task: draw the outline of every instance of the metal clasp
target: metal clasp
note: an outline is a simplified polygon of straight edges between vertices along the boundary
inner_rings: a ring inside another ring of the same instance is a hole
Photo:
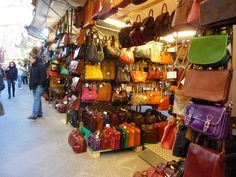
[[[190,123],[192,116],[192,114],[188,114],[186,118],[185,124],[188,125]]]
[[[209,129],[212,118],[213,120],[213,115],[207,115],[207,119],[204,124],[203,131],[204,132],[205,132]]]

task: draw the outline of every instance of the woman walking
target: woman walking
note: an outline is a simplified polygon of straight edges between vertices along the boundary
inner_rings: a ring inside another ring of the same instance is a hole
[[[6,74],[7,83],[8,87],[8,99],[12,98],[11,97],[11,88],[12,90],[12,96],[15,97],[15,85],[17,78],[18,73],[15,62],[11,61],[5,72]]]

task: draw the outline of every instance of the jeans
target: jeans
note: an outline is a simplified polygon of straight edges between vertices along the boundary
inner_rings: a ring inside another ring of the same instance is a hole
[[[33,95],[34,99],[33,108],[32,114],[35,116],[42,116],[43,112],[42,114],[42,104],[41,97],[44,91],[44,87],[39,85],[40,86],[38,86],[34,89],[33,90]]]
[[[22,88],[23,78],[25,76],[18,76],[18,88]]]
[[[14,97],[15,95],[15,81],[13,80],[8,79],[7,81],[8,89],[8,94],[10,98],[11,96],[11,86],[12,88],[12,93]]]

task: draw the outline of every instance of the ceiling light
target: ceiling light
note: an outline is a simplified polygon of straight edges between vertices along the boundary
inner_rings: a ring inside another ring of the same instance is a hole
[[[191,38],[196,35],[196,31],[178,31],[180,32],[175,32],[169,35],[162,37],[161,36],[161,40],[163,40],[167,42],[172,43],[176,41],[177,40],[182,40]]]
[[[121,21],[109,18],[108,18],[104,20],[104,22],[117,27],[122,28],[128,26],[130,26],[125,23]]]

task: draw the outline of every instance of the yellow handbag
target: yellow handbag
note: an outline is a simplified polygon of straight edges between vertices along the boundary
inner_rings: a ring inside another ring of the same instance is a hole
[[[103,80],[103,76],[100,65],[85,65],[85,80]]]
[[[162,92],[160,91],[146,91],[147,101],[146,99],[146,104],[155,105],[156,105],[160,104],[162,96]]]

